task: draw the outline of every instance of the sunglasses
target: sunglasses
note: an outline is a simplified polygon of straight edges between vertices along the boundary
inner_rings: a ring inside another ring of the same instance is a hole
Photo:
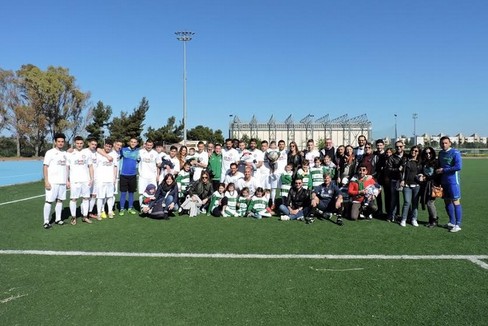
[[[403,148],[405,146],[394,146],[397,148]]]
[[[201,178],[203,179],[207,179],[209,178],[205,176],[203,177]]]

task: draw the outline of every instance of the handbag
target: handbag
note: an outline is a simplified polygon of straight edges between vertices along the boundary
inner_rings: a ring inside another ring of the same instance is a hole
[[[443,196],[443,190],[442,186],[438,186],[432,185],[431,193],[431,197],[436,198],[442,198]]]

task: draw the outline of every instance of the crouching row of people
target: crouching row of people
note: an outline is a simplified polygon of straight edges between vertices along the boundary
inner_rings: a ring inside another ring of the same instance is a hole
[[[311,192],[303,187],[303,180],[296,178],[287,198],[283,199],[283,203],[279,207],[281,215],[280,219],[284,221],[289,220],[303,220],[308,223],[314,222],[315,218],[322,219],[330,219],[334,214],[337,218],[336,223],[343,226],[342,216],[347,216],[356,221],[359,217],[371,219],[373,213],[377,210],[376,197],[382,189],[372,176],[368,174],[367,167],[361,166],[358,170],[358,174],[354,176],[349,182],[343,182],[343,187],[339,187],[332,179],[331,175],[324,173],[324,181],[321,185],[314,187]]]
[[[192,217],[205,213],[217,217],[251,217],[259,219],[266,217],[271,217],[274,213],[270,207],[270,193],[258,186],[252,195],[246,186],[239,193],[233,183],[220,183],[218,189],[214,193],[208,172],[204,171],[199,180],[190,186],[181,201],[181,205],[178,204],[178,187],[174,178],[171,174],[166,175],[159,187],[149,185],[144,194],[144,201],[141,212],[151,217],[167,219],[172,212],[177,211],[181,214],[187,214]],[[352,220],[361,217],[370,218],[377,209],[375,199],[381,189],[372,176],[368,174],[367,167],[360,167],[357,175],[352,178],[347,185],[341,188],[334,182],[329,174],[324,173],[324,182],[310,190],[304,187],[304,183],[300,176],[296,177],[287,196],[282,198],[278,209],[281,220],[302,220],[311,224],[315,219],[329,219],[333,214],[337,216],[337,224],[343,225],[342,216],[349,216]]]

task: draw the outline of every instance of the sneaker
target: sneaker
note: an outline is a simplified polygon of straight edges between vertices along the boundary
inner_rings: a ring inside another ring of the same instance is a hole
[[[107,217],[107,216],[106,212],[102,212],[100,215],[100,216],[102,219],[106,219]]]
[[[124,216],[126,211],[125,209],[121,209],[120,211],[119,209],[119,216]]]
[[[282,215],[280,218],[281,221],[286,221],[290,220],[290,217],[286,215]]]
[[[373,215],[371,214],[370,213],[367,217],[368,220],[372,220],[373,219]]]
[[[200,208],[200,213],[202,214],[206,214],[207,213],[206,209],[202,208],[201,210]]]
[[[342,218],[338,218],[337,221],[337,225],[342,226],[343,226],[344,222],[343,222]]]
[[[95,219],[99,221],[103,220],[102,219],[100,215],[97,215]]]
[[[64,225],[64,221],[62,220],[58,220],[60,221],[55,221],[55,224],[60,225]]]
[[[89,224],[92,224],[92,221],[87,217],[83,217],[82,220],[82,222]]]
[[[417,227],[419,226],[418,222],[416,221],[418,220],[412,220],[412,226]]]
[[[449,222],[448,224],[444,225],[444,228],[446,228],[450,230],[455,227],[455,225]]]
[[[426,226],[429,228],[433,228],[437,227],[437,223],[433,222],[435,223],[430,223]]]
[[[457,226],[459,225],[454,225],[449,231],[449,232],[453,232],[453,233],[461,231],[461,227]]]
[[[364,219],[365,217],[361,212],[359,216],[360,219]]]
[[[136,215],[137,213],[137,211],[133,208],[129,208],[128,211],[131,215]]]
[[[304,217],[302,216],[300,217],[299,218],[298,216],[297,221],[304,221]]]
[[[406,227],[406,222],[407,221],[403,220],[400,222],[400,226],[402,227]]]
[[[52,225],[48,223],[45,223],[43,226],[44,229],[48,229],[52,228]]]
[[[306,224],[310,224],[314,222],[315,221],[313,217],[308,217],[306,219],[305,218]]]
[[[76,217],[71,217],[70,225],[71,224],[72,225],[76,225],[77,223],[77,221]]]
[[[113,212],[109,212],[108,214],[108,218],[111,219],[115,218],[114,217],[114,213]]]
[[[329,220],[331,218],[332,214],[327,212],[325,213],[323,214],[325,215],[323,215],[325,219]]]

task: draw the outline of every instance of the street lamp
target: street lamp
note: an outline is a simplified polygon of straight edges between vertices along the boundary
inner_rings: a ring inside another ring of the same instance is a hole
[[[233,138],[233,126],[232,122],[233,114],[229,114],[229,138]]]
[[[184,135],[183,142],[186,146],[187,138],[187,120],[186,87],[186,83],[187,79],[186,72],[186,43],[191,40],[195,33],[190,31],[182,31],[174,33],[177,35],[177,40],[182,41],[183,43],[183,121]]]
[[[415,112],[412,116],[414,123],[414,128],[413,132],[414,136],[414,146],[417,142],[416,135],[416,119],[418,118],[418,114],[416,113]]]

